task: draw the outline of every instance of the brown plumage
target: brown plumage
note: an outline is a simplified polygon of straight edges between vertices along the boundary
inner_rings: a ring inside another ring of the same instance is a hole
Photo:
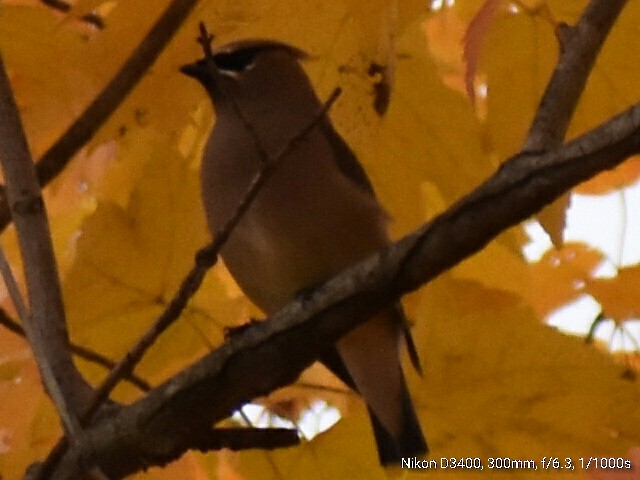
[[[274,313],[307,288],[316,285],[390,243],[387,231],[388,216],[377,200],[366,174],[348,146],[325,117],[281,163],[230,236],[221,253],[227,267],[247,296],[268,314]],[[214,67],[205,60],[182,67],[182,71],[200,81],[210,95],[216,109],[216,122],[206,147],[201,167],[202,195],[210,231],[215,232],[230,218],[262,162],[256,141],[269,154],[275,154],[318,115],[322,106],[299,62],[306,54],[296,48],[273,41],[251,40],[227,45],[214,51]],[[362,395],[370,411],[381,463],[386,464],[427,452],[427,447],[408,393],[399,358],[402,339],[408,338],[413,360],[417,359],[400,307],[396,306],[370,319],[343,337],[322,359],[340,378]]]

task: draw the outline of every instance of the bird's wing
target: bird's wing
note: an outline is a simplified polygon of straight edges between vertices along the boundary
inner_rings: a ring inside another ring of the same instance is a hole
[[[419,357],[416,346],[411,334],[409,322],[400,303],[396,303],[394,307],[397,315],[401,320],[402,324],[402,329],[405,339],[408,354],[411,362],[416,371],[422,376],[423,372]]]
[[[354,390],[358,391],[352,378],[334,346],[333,346],[320,357],[320,361],[336,375],[341,381]],[[411,363],[417,372],[422,376],[423,372],[417,349],[411,334],[408,321],[401,304],[397,303],[393,307],[396,314],[402,321],[402,329],[405,339],[407,350]]]
[[[321,132],[325,137],[333,152],[333,156],[341,173],[360,189],[376,198],[375,192],[371,183],[365,171],[353,152],[344,140],[335,130],[328,117],[325,117],[319,125]],[[418,373],[422,374],[422,370],[417,350],[409,329],[409,324],[402,307],[399,303],[394,306],[397,317],[401,319],[403,332],[405,339],[408,353],[412,364]],[[346,380],[334,370],[335,373],[344,381]],[[348,382],[344,382],[351,386]]]
[[[341,173],[357,186],[357,187],[375,197],[375,193],[372,185],[365,171],[353,152],[344,140],[335,130],[328,117],[325,117],[319,124],[319,129],[324,136],[333,152],[333,156]]]

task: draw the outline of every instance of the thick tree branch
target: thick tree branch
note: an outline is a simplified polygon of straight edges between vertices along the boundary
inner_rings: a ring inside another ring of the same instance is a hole
[[[15,221],[25,274],[29,299],[29,311],[23,318],[25,330],[35,356],[44,385],[55,403],[67,432],[75,436],[79,434],[79,418],[81,410],[86,404],[91,387],[86,383],[72,362],[57,269],[50,238],[48,222],[33,164],[18,112],[3,62],[0,57],[0,160],[7,185],[7,196],[10,209]]]
[[[122,409],[109,419],[101,421],[87,432],[87,441],[71,447],[52,473],[52,478],[77,478],[84,465],[98,465],[108,474],[117,477],[133,472],[149,464],[162,464],[175,458],[210,435],[209,425],[228,416],[232,410],[246,401],[290,382],[328,346],[364,319],[386,307],[401,295],[416,288],[482,248],[501,231],[527,218],[571,187],[600,171],[615,166],[640,149],[640,106],[635,107],[567,146],[558,149],[601,44],[625,2],[593,0],[580,21],[567,37],[560,63],[544,98],[526,144],[527,153],[515,156],[484,184],[420,230],[328,282],[309,297],[291,304],[265,323],[252,326],[206,357],[131,406]],[[545,155],[531,152],[554,149]],[[575,77],[566,72],[576,68]]]
[[[417,288],[483,247],[501,231],[524,220],[565,191],[601,171],[613,167],[640,150],[640,104],[564,147],[542,155],[524,154],[513,157],[491,178],[444,213],[414,233],[330,280],[310,296],[292,303],[264,323],[255,324],[192,366],[108,420],[97,423],[87,434],[88,442],[70,449],[52,474],[52,479],[71,479],[79,475],[81,462],[99,462],[103,471],[116,478],[137,470],[148,463],[163,464],[181,455],[195,439],[208,434],[208,426],[228,416],[231,411],[243,402],[291,382],[331,344],[338,338],[375,312],[382,310],[401,295]]]
[[[43,186],[58,175],[77,152],[96,132],[107,118],[112,114],[153,63],[195,5],[198,0],[173,0],[144,39],[110,82],[65,133],[43,156],[38,163],[36,169],[38,182]],[[58,330],[61,342],[52,342],[49,348],[52,352],[59,351],[61,365],[67,363],[66,358],[70,359],[68,344],[66,326],[56,326],[51,323],[51,330]],[[7,201],[7,193],[4,188],[0,188],[0,232],[11,222],[12,212]],[[78,375],[71,373],[61,376],[66,379],[65,384],[78,384],[77,395],[87,397],[89,388],[77,379]],[[45,375],[42,370],[45,385],[52,374]],[[3,138],[8,139],[14,132],[9,130]],[[48,389],[51,395],[56,395],[49,384]],[[38,363],[43,360],[37,353]],[[32,344],[33,336],[27,335]],[[55,403],[61,407],[61,399]],[[6,88],[11,89],[7,79]],[[30,154],[28,163],[32,164]],[[79,394],[79,389],[83,391],[82,395]],[[31,345],[35,350],[39,347]]]
[[[264,429],[256,428],[222,428],[212,430],[210,434],[209,438],[205,438],[192,445],[192,448],[205,452],[212,450],[228,449],[236,451],[257,448],[270,450],[298,445],[299,441],[298,433],[295,429],[275,428]]]
[[[37,177],[41,185],[45,186],[60,173],[71,159],[93,136],[107,119],[118,107],[154,62],[196,4],[198,0],[173,0],[146,36],[112,79],[80,116],[56,142],[48,149],[37,163]],[[4,190],[0,191],[0,232],[11,222],[11,213],[8,207]]]

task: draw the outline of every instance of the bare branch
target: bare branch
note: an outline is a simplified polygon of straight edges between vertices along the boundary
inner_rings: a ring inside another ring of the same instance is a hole
[[[60,173],[71,159],[93,136],[107,119],[118,107],[156,59],[198,1],[199,0],[173,0],[146,36],[112,79],[80,116],[55,143],[46,151],[37,164],[37,176],[41,186],[45,186]],[[6,200],[4,191],[0,189],[0,232],[11,222],[11,215]]]
[[[87,424],[118,383],[132,372],[135,366],[157,339],[179,316],[190,299],[200,286],[207,271],[217,262],[218,254],[233,230],[251,205],[260,190],[291,151],[317,126],[340,95],[341,90],[336,88],[316,116],[277,152],[271,157],[267,157],[245,193],[232,216],[215,235],[212,243],[197,253],[195,265],[182,282],[178,291],[162,314],[129,351],[119,361],[95,391],[88,408],[82,417],[82,423]],[[49,470],[53,468],[59,457],[66,449],[67,443],[63,437],[56,445],[44,463],[40,475],[34,478],[47,478]]]
[[[563,24],[559,25],[556,32],[560,45],[560,57],[540,103],[524,144],[523,151],[541,151],[554,149],[561,145],[564,140],[571,120],[599,52],[607,37],[609,32],[628,0],[591,0],[577,24],[573,27]],[[565,212],[568,207],[570,199],[568,191],[553,204],[546,207],[540,214],[541,221],[547,213],[553,218],[557,217],[555,211]],[[554,245],[560,245],[563,237],[557,232],[550,230],[548,232]]]
[[[640,104],[568,145],[545,154],[520,154],[507,161],[495,175],[444,213],[417,231],[335,277],[304,298],[291,303],[265,322],[256,324],[233,336],[229,341],[134,404],[121,410],[113,417],[98,423],[87,433],[88,443],[70,448],[49,478],[58,480],[75,478],[81,468],[79,459],[98,463],[107,474],[117,477],[130,473],[151,462],[162,465],[184,453],[195,437],[207,435],[209,425],[226,417],[238,404],[291,382],[331,344],[359,323],[385,308],[403,294],[417,288],[483,247],[501,231],[525,219],[568,189],[601,171],[613,167],[640,150]]]
[[[195,443],[194,439],[210,436],[209,425],[227,417],[240,403],[291,382],[331,344],[360,322],[394,302],[401,295],[418,287],[482,248],[501,231],[529,217],[568,189],[602,170],[613,167],[640,150],[640,104],[568,145],[557,149],[552,136],[563,129],[562,140],[583,86],[578,77],[574,101],[568,100],[561,108],[546,107],[558,94],[546,94],[527,143],[527,153],[517,155],[505,163],[496,174],[437,218],[414,233],[330,280],[304,299],[293,302],[264,323],[253,325],[131,406],[123,408],[107,420],[100,421],[87,432],[87,442],[72,446],[47,474],[56,479],[71,479],[80,474],[85,465],[99,465],[108,475],[120,477],[149,464],[163,464],[177,457]],[[598,14],[613,13],[601,2],[593,1],[581,21],[592,21]],[[530,153],[537,145],[553,150],[545,154]],[[585,43],[573,44],[570,38],[564,50],[583,48]],[[554,126],[555,134],[546,134],[542,128],[547,121]],[[600,48],[585,47],[594,57]],[[610,26],[598,37],[601,44]],[[590,66],[580,75],[588,75]]]
[[[8,330],[22,337],[26,337],[26,334],[24,330],[21,325],[9,317],[9,316],[4,309],[0,308],[0,325],[4,326]]]
[[[541,151],[555,148],[562,144],[574,112],[599,52],[617,18],[628,0],[591,0],[575,27],[563,26],[561,33],[561,53],[555,70],[546,89],[524,144],[523,151]]]
[[[15,309],[22,322],[25,323],[29,321],[29,312],[25,301],[20,290],[8,260],[4,252],[4,249],[0,245],[0,270],[6,287]]]
[[[41,158],[37,166],[37,179],[41,185],[45,185],[63,170],[68,162],[87,141],[91,138],[104,122],[115,110],[152,64],[195,5],[198,0],[173,0],[160,18],[108,85],[69,128],[65,133]],[[3,188],[0,192],[0,230],[4,229],[11,220],[12,211],[7,204],[6,194]],[[52,323],[51,328],[58,329],[65,340],[61,345],[51,343],[50,350],[60,350],[60,356],[68,356],[69,360],[63,360],[61,364],[71,363],[68,349],[57,347],[68,346],[68,338],[65,327],[61,328]],[[66,383],[80,383],[73,379],[79,375],[73,374],[66,379]],[[82,386],[85,397],[89,389]],[[47,377],[43,373],[43,379]]]
[[[43,382],[57,408],[66,430],[74,436],[79,436],[79,415],[91,388],[84,380],[72,362],[57,269],[50,238],[48,222],[33,164],[18,112],[3,62],[0,57],[0,160],[7,184],[7,195],[10,209],[15,221],[24,267],[31,312],[23,319],[26,334],[37,361]]]
[[[96,364],[110,370],[116,366],[115,362],[107,357],[83,346],[71,342],[70,347],[73,354],[88,362]],[[0,308],[0,324],[10,331],[20,336],[25,337],[26,335],[21,325],[9,317],[9,316],[4,310]],[[152,387],[147,381],[133,374],[125,376],[124,380],[134,385],[144,392],[149,391]]]
[[[67,13],[72,9],[72,4],[67,2],[63,0],[41,0],[42,3],[47,6],[62,13]]]
[[[325,103],[321,110],[308,125],[299,132],[278,152],[274,156],[263,163],[261,168],[254,178],[237,207],[234,214],[216,234],[211,244],[199,251],[196,257],[196,264],[183,281],[178,291],[162,314],[139,340],[137,344],[131,348],[97,389],[87,413],[88,419],[104,401],[123,376],[130,373],[148,349],[165,330],[177,319],[190,299],[200,286],[207,271],[217,262],[218,254],[231,233],[253,202],[258,193],[288,154],[293,149],[301,142],[326,114],[340,94],[340,90],[336,89]]]
[[[208,438],[199,439],[191,447],[201,451],[220,450],[225,448],[236,451],[255,448],[266,449],[270,450],[280,448],[298,445],[300,441],[297,430],[293,429],[277,428],[223,428],[212,430]]]
[[[209,33],[206,26],[205,22],[199,22],[199,35],[197,41],[201,46],[203,50],[204,54],[207,59],[212,60],[214,56],[212,48],[212,43],[214,39],[214,35]]]

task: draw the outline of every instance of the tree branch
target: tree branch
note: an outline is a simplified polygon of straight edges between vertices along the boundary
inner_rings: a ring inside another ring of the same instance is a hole
[[[628,0],[591,0],[575,27],[564,26],[560,37],[561,47],[560,57],[542,98],[523,147],[523,151],[541,151],[555,148],[562,144],[574,112],[599,52],[616,20],[626,4]]]
[[[542,98],[524,144],[523,151],[546,151],[559,147],[564,140],[571,120],[596,59],[611,29],[628,0],[591,0],[577,24],[573,27],[563,24],[558,27],[556,34],[560,44],[560,57]],[[540,212],[537,217],[549,234],[554,245],[558,246],[562,244],[562,234],[546,223],[552,218],[564,217],[570,201],[570,194],[567,192],[556,201]]]
[[[71,447],[51,474],[56,479],[74,478],[82,473],[83,465],[98,465],[110,475],[120,477],[150,464],[161,465],[177,457],[210,433],[209,425],[226,417],[243,402],[291,382],[331,344],[356,325],[393,302],[401,295],[418,287],[482,248],[501,231],[529,217],[568,189],[602,170],[613,167],[640,150],[640,106],[636,106],[568,145],[558,148],[599,48],[625,1],[614,0],[608,9],[605,2],[593,0],[580,21],[592,21],[601,33],[595,42],[566,42],[565,50],[582,49],[588,66],[578,73],[568,100],[561,92],[562,80],[552,79],[526,143],[527,152],[515,156],[504,164],[495,175],[444,213],[411,235],[335,277],[304,299],[292,303],[264,323],[250,327],[134,404],[119,411],[111,418],[100,421],[87,432],[87,441]],[[531,153],[541,147],[553,150],[545,154]],[[564,103],[558,108],[546,106],[557,100]],[[543,129],[547,121],[552,125],[550,134]],[[599,23],[598,14],[610,19]],[[569,68],[571,61],[557,71]]]
[[[66,165],[82,146],[94,135],[103,123],[116,109],[152,64],[195,5],[198,0],[173,0],[143,40],[111,81],[57,142],[43,155],[36,167],[37,183],[44,186],[62,171]],[[54,366],[40,365],[48,354],[36,354],[41,374],[49,392],[57,406],[67,428],[76,428],[74,419],[80,410],[74,409],[73,416],[68,410],[63,392],[57,393],[53,380],[46,380],[54,374],[45,372]],[[47,349],[60,352],[60,370],[66,370],[69,366],[73,367],[69,350],[69,342],[63,318],[63,323],[51,323],[50,330],[58,332],[59,342],[52,342]],[[64,385],[76,385],[74,397],[80,397],[80,390],[85,398],[89,395],[90,389],[74,367],[75,373],[69,371],[69,376],[64,375],[56,381],[64,381]],[[11,194],[0,187],[0,232],[8,225],[14,212],[8,205],[7,198]],[[41,348],[33,345],[33,333],[29,334],[29,328],[25,325],[28,337],[34,351]],[[9,82],[2,66],[7,91],[10,92]],[[27,157],[32,167],[31,158],[27,150]],[[12,190],[10,184],[6,190]],[[86,404],[85,399],[80,404]]]
[[[118,107],[154,62],[196,4],[198,0],[173,0],[146,36],[112,79],[80,116],[56,142],[46,151],[37,164],[37,177],[41,186],[45,186],[61,172],[73,157],[93,136],[107,119]],[[11,222],[11,213],[8,207],[4,189],[0,189],[0,232]]]
[[[184,453],[194,438],[207,434],[209,425],[224,418],[241,403],[291,382],[329,346],[342,335],[376,312],[381,311],[403,294],[419,287],[470,255],[480,250],[501,231],[527,218],[568,189],[601,171],[613,167],[640,150],[640,104],[562,148],[542,155],[520,154],[509,160],[487,181],[444,213],[417,231],[330,280],[305,298],[291,303],[267,321],[253,325],[134,404],[121,410],[113,417],[98,423],[87,432],[87,442],[71,448],[51,475],[52,479],[71,479],[80,473],[80,457],[88,464],[98,462],[105,473],[117,477],[131,473],[150,463],[162,465]]]
[[[83,346],[70,342],[71,353],[88,362],[96,364],[110,370],[116,366],[115,362],[107,357],[97,352]],[[21,325],[11,318],[6,311],[0,308],[0,324],[8,330],[22,337],[26,337],[25,332]],[[145,380],[133,374],[124,376],[124,380],[129,382],[144,392],[151,390],[152,386]]]
[[[0,245],[0,271],[13,305],[22,323],[27,323],[29,320],[29,311],[27,307],[27,304],[20,290],[8,260],[4,252],[4,249]],[[22,332],[24,335],[24,330],[18,326]]]
[[[222,428],[212,430],[208,438],[204,438],[193,444],[192,448],[205,452],[212,450],[228,449],[236,451],[257,448],[270,450],[298,445],[300,443],[298,433],[295,429],[275,428],[262,429],[260,428]]]
[[[190,299],[199,288],[207,271],[216,263],[220,249],[224,246],[230,234],[250,207],[259,192],[267,181],[276,171],[292,150],[298,146],[326,115],[341,93],[340,89],[336,87],[315,117],[289,140],[281,149],[271,156],[264,153],[262,166],[250,184],[230,219],[217,231],[211,244],[199,251],[196,256],[196,264],[182,282],[178,290],[167,307],[154,323],[113,368],[97,388],[81,418],[82,425],[88,424],[95,413],[120,381],[130,375],[135,367],[161,334],[178,318]],[[57,443],[41,467],[40,473],[34,478],[48,478],[49,472],[69,445],[64,436]]]
[[[88,410],[85,415],[88,420],[104,401],[122,378],[131,373],[147,351],[157,339],[180,315],[190,299],[196,292],[200,286],[207,271],[216,263],[219,251],[226,242],[229,236],[251,205],[259,192],[291,150],[295,148],[323,118],[341,93],[341,89],[335,89],[316,116],[305,126],[273,156],[265,158],[261,168],[250,184],[232,216],[215,235],[211,244],[199,251],[196,257],[196,264],[183,281],[178,291],[162,314],[130,350],[126,353],[96,390]]]
[[[29,313],[23,317],[26,334],[37,361],[42,380],[57,408],[66,430],[75,437],[80,433],[79,418],[81,410],[86,404],[90,388],[72,362],[57,269],[50,238],[48,222],[33,164],[18,112],[3,62],[0,57],[0,160],[7,185],[7,195],[10,209],[15,221],[25,274],[29,299]]]

